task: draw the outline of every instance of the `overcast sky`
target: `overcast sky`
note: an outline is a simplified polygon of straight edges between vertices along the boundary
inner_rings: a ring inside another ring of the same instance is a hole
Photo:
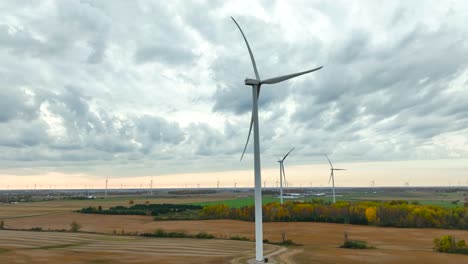
[[[420,179],[419,185],[466,183],[468,175],[468,3],[463,1],[256,1],[17,1],[0,1],[0,180],[0,188],[39,180],[46,186],[54,176],[66,180],[76,178],[101,181],[106,176],[123,179],[157,176],[166,177],[169,184],[180,175],[191,175],[192,184],[205,181],[215,183],[213,177],[232,174],[247,185],[253,183],[253,148],[251,144],[243,163],[239,161],[249,127],[252,95],[250,88],[243,84],[244,78],[255,77],[245,44],[230,16],[235,17],[249,40],[262,79],[323,66],[322,70],[277,85],[263,86],[259,102],[262,165],[268,175],[264,177],[274,183],[278,157],[296,147],[287,162],[297,185],[313,183],[327,185],[328,173],[323,153],[327,153],[334,162],[354,167],[347,174],[347,185],[368,185],[371,178],[380,177],[381,184],[400,185],[412,177]],[[401,168],[400,164],[412,164],[412,174],[401,176],[401,170],[394,170],[391,183],[379,169]],[[366,174],[365,164],[373,164],[374,172]],[[418,166],[426,160],[434,169]],[[423,180],[431,173],[431,181]],[[444,169],[457,170],[453,174]]]

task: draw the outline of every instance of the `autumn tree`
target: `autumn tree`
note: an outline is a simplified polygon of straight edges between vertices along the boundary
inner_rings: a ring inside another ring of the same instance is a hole
[[[80,224],[75,221],[73,221],[70,225],[70,230],[73,232],[77,232],[83,227]]]

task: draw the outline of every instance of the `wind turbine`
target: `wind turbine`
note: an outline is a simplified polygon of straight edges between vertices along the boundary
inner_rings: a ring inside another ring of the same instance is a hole
[[[331,180],[332,181],[333,191],[333,203],[337,202],[336,201],[335,192],[334,173],[334,171],[337,170],[347,170],[345,169],[334,168],[330,160],[326,154],[324,154],[326,157],[331,167],[331,169],[330,167],[331,172],[329,180],[329,184]]]
[[[106,176],[105,187],[105,198],[107,198],[108,184],[108,176]]]
[[[285,175],[284,164],[283,163],[286,158],[294,149],[293,147],[283,158],[283,159],[278,160],[278,162],[280,166],[280,203],[283,204],[283,177],[286,186],[286,180]]]
[[[245,85],[252,87],[252,99],[253,103],[250,127],[247,139],[241,158],[241,161],[245,153],[249,140],[252,129],[253,126],[254,130],[254,160],[255,182],[255,190],[254,194],[255,198],[255,230],[256,252],[256,262],[263,262],[263,247],[262,212],[261,174],[260,153],[259,131],[258,118],[258,99],[260,92],[261,84],[272,84],[279,83],[292,78],[315,71],[320,70],[323,66],[313,69],[301,72],[286,75],[263,80],[262,81],[257,69],[255,60],[249,44],[241,28],[235,19],[231,17],[234,22],[240,31],[247,47],[255,74],[256,79],[245,79]]]
[[[150,194],[152,197],[153,193],[153,176],[151,177],[150,186]]]
[[[411,186],[410,185],[410,179],[408,179],[408,180],[404,182],[404,185],[407,187]],[[449,184],[450,184],[450,183],[449,182]]]
[[[375,179],[376,178],[372,179],[371,184],[371,192],[373,193],[377,193],[375,186]]]

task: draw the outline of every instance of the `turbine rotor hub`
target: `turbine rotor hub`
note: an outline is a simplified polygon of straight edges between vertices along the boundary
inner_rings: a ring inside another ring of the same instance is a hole
[[[259,81],[255,79],[252,79],[249,78],[245,79],[245,85],[252,86],[259,86],[261,84],[260,81]]]

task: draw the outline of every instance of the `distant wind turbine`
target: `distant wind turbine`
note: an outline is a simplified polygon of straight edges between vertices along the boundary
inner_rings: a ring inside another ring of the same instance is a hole
[[[105,198],[107,198],[108,188],[108,176],[106,176],[105,185]]]
[[[283,159],[278,160],[278,162],[280,166],[280,203],[283,204],[283,177],[286,186],[286,179],[284,167],[284,161],[287,157],[294,149],[293,147],[283,158]]]
[[[332,181],[333,191],[333,203],[335,203],[336,202],[335,191],[334,173],[335,170],[347,170],[345,169],[334,168],[329,158],[326,154],[324,154],[328,161],[331,167],[330,169],[331,173],[330,175],[329,182],[329,184],[331,180]]]
[[[151,177],[150,186],[150,194],[152,197],[153,193],[153,176]]]
[[[254,132],[254,160],[255,182],[255,190],[254,194],[255,198],[255,230],[256,252],[256,261],[260,262],[264,261],[263,256],[263,237],[262,214],[262,204],[261,181],[260,147],[259,136],[258,113],[258,99],[260,92],[261,84],[275,84],[302,75],[319,70],[324,66],[305,71],[282,76],[261,80],[251,48],[241,28],[235,19],[231,17],[234,22],[240,31],[247,47],[253,67],[255,73],[256,79],[245,79],[245,85],[252,87],[252,99],[253,103],[250,127],[246,143],[241,157],[241,161],[245,153],[253,126]]]

